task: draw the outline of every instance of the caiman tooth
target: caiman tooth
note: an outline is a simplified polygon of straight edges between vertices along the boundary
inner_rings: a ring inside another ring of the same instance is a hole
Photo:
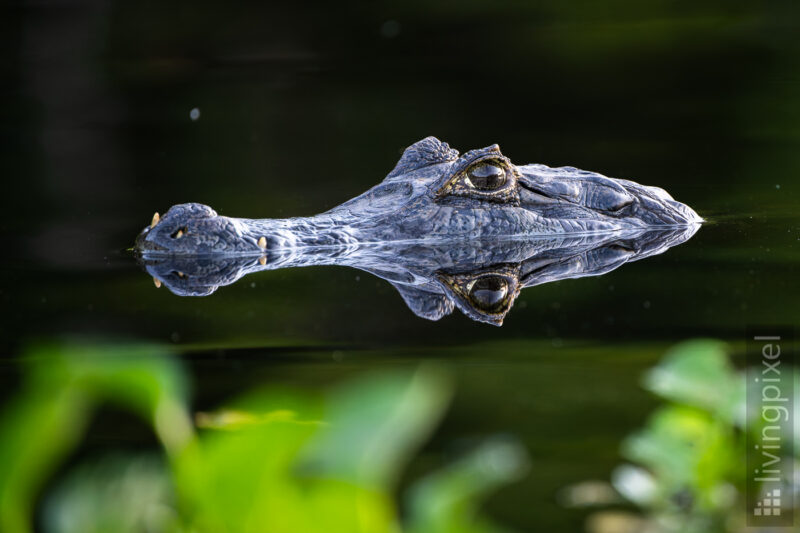
[[[154,284],[156,288],[160,288],[162,284],[162,282],[158,279],[154,277],[153,280]]]
[[[266,238],[262,236],[258,239],[257,244],[260,248],[265,249],[266,249],[267,245],[267,243]]]
[[[267,262],[267,258],[264,256],[260,256],[262,257],[259,257],[258,261],[261,266],[265,266]]]
[[[175,238],[181,238],[183,235],[184,234],[182,230],[178,230],[175,235]]]
[[[152,218],[151,224],[150,227],[151,229],[155,227],[158,224],[160,220],[160,216],[158,212],[155,212]]]

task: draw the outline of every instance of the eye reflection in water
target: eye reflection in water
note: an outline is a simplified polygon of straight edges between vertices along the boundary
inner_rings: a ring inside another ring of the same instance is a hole
[[[502,277],[489,275],[475,280],[470,287],[470,299],[476,307],[488,311],[495,309],[500,306],[508,293],[508,284]]]

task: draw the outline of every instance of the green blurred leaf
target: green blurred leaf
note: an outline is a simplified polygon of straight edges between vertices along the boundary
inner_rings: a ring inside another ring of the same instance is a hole
[[[291,391],[276,390],[247,396],[233,405],[232,410],[251,422],[220,430],[205,431],[195,445],[187,447],[175,463],[177,485],[192,525],[199,531],[284,531],[291,524],[300,524],[308,520],[303,502],[303,490],[294,480],[293,468],[299,451],[319,429],[322,410],[321,400],[311,395]]]
[[[708,413],[692,408],[677,406],[669,406],[659,410],[650,417],[645,428],[629,437],[623,444],[623,456],[645,466],[654,474],[663,501],[669,501],[677,495],[688,491],[693,499],[692,504],[710,508],[719,487],[727,482],[736,464],[737,445],[732,427],[711,417]]]
[[[392,496],[387,486],[441,414],[450,390],[437,373],[427,370],[411,374],[399,373],[371,377],[341,386],[322,399],[301,392],[277,391],[249,396],[221,412],[202,415],[203,426],[219,429],[203,433],[197,447],[188,447],[178,463],[178,485],[194,519],[192,525],[202,531],[224,531],[317,532],[323,523],[327,532],[396,532],[399,526]]]
[[[157,433],[168,449],[177,450],[192,436],[184,403],[185,388],[181,368],[158,347],[142,345],[70,345],[50,344],[37,346],[25,354],[24,359],[28,365],[26,379],[21,392],[6,408],[0,418],[0,530],[9,533],[21,533],[31,530],[30,518],[34,501],[40,488],[61,460],[78,442],[95,407],[101,403],[109,401],[130,409],[154,425]]]
[[[720,416],[729,421],[744,422],[745,381],[729,363],[724,344],[718,341],[708,340],[696,340],[682,343],[669,350],[662,361],[645,375],[644,387],[666,399],[674,402],[703,409]]]
[[[191,436],[191,424],[186,407],[187,387],[182,367],[162,347],[144,344],[67,344],[63,345],[45,345],[34,348],[26,358],[31,361],[29,390],[45,393],[49,390],[61,388],[79,391],[94,404],[109,402],[130,410],[153,424],[157,434],[170,450],[180,446]]]
[[[440,419],[450,398],[451,386],[440,373],[430,368],[424,368],[414,373],[400,373],[381,376],[371,376],[340,388],[331,394],[326,412],[328,425],[305,454],[306,462],[316,475],[346,480],[369,487],[386,488],[393,484],[410,457]]]
[[[514,441],[497,439],[488,442],[445,469],[434,473],[416,483],[410,491],[410,531],[414,533],[490,533],[504,530],[480,516],[478,509],[482,499],[500,486],[520,478],[527,471],[527,456],[523,448]]]
[[[390,493],[371,490],[345,480],[312,478],[298,472],[298,459],[302,451],[327,423],[322,421],[323,399],[304,392],[271,390],[263,393],[250,395],[220,413],[204,416],[205,422],[219,429],[204,432],[197,444],[186,448],[176,464],[177,482],[191,527],[199,531],[312,533],[318,531],[322,523],[327,532],[393,532],[396,528],[396,514]]]
[[[11,533],[20,533],[32,530],[30,520],[34,501],[38,491],[63,457],[73,448],[80,438],[86,425],[87,399],[77,391],[56,389],[47,394],[39,390],[27,390],[8,405],[0,420],[0,531]]]

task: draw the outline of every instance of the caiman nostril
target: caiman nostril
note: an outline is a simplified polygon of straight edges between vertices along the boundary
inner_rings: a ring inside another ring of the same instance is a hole
[[[616,204],[612,206],[607,210],[618,214],[626,208],[630,206],[634,203],[634,198],[628,198],[630,199],[625,199]]]
[[[636,250],[629,247],[623,244],[616,243],[608,246],[608,249],[625,254],[632,254],[636,252]]]

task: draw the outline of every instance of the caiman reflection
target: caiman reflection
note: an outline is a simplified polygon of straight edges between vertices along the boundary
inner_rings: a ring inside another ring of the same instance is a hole
[[[431,320],[439,320],[457,308],[471,319],[500,326],[522,289],[559,280],[606,274],[626,263],[661,253],[691,237],[697,229],[697,225],[684,228],[619,232],[613,234],[505,239],[442,243],[382,243],[341,246],[286,248],[266,251],[260,256],[226,255],[186,256],[182,255],[141,257],[142,264],[155,281],[179,296],[207,296],[222,286],[231,284],[248,274],[264,270],[323,265],[348,266],[362,270],[385,280],[395,287],[409,308],[418,316]]]
[[[157,212],[150,225],[137,236],[135,249],[158,284],[164,283],[176,294],[201,296],[256,270],[327,264],[347,265],[370,272],[392,283],[415,314],[435,321],[457,308],[475,320],[500,325],[523,287],[566,278],[602,274],[626,262],[658,253],[691,237],[702,220],[691,208],[675,200],[664,190],[569,167],[551,168],[544,165],[515,165],[494,145],[462,154],[432,136],[408,147],[395,167],[382,182],[361,195],[317,216],[282,219],[250,219],[221,216],[204,204],[190,203],[173,206],[162,218]]]

